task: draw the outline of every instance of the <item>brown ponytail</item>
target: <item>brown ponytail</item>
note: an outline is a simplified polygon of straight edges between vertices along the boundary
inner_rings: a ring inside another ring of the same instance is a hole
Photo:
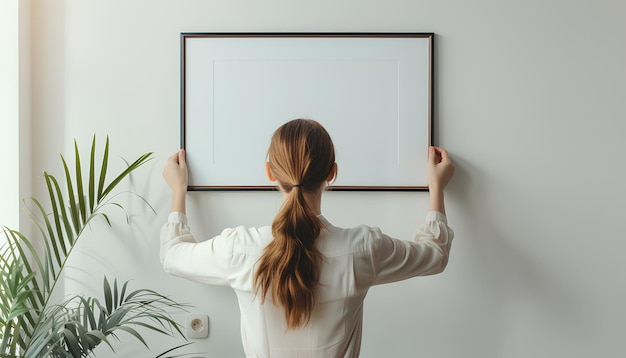
[[[323,228],[323,224],[312,208],[307,203],[304,196],[319,190],[333,170],[335,161],[334,150],[331,138],[323,127],[315,121],[303,119],[296,119],[285,124],[275,131],[268,152],[270,171],[286,195],[282,206],[272,224],[273,241],[268,244],[259,260],[254,283],[256,292],[260,289],[263,303],[269,292],[275,305],[284,307],[288,330],[307,324],[315,303],[315,291],[319,278],[321,255],[313,244]]]

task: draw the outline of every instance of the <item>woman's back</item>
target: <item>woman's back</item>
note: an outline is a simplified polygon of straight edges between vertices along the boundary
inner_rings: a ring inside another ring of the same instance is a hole
[[[316,246],[323,257],[320,269],[320,279],[316,290],[315,305],[308,324],[297,329],[288,330],[283,309],[273,304],[270,296],[263,305],[253,288],[253,266],[262,253],[264,243],[272,240],[270,228],[259,229],[260,241],[250,235],[247,239],[237,241],[234,248],[236,265],[241,264],[242,271],[232,283],[238,298],[241,315],[241,324],[244,349],[247,357],[358,357],[362,323],[362,304],[371,280],[371,261],[364,249],[366,238],[364,230],[346,230],[328,226],[316,240]]]

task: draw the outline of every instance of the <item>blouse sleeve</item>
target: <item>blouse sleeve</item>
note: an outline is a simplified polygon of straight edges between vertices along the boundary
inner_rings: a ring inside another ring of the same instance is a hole
[[[230,239],[235,230],[230,229],[224,230],[222,234],[206,241],[198,243],[190,232],[185,214],[178,212],[173,212],[168,215],[168,220],[162,227],[160,233],[160,260],[165,272],[197,282],[215,285],[229,285],[229,273],[231,264],[234,240]]]
[[[412,241],[393,239],[374,228],[371,252],[372,267],[374,276],[373,285],[382,284],[406,279],[412,277],[436,274],[442,272],[446,267],[454,233],[447,223],[446,215],[436,211],[432,211],[427,214],[425,223],[416,230]]]

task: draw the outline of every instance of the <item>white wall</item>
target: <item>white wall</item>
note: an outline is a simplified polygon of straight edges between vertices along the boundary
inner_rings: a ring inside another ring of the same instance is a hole
[[[2,157],[0,164],[3,173],[0,177],[0,225],[18,229],[19,225],[19,156],[18,152],[19,140],[19,42],[18,1],[5,1],[0,4],[0,46],[3,50],[0,55],[0,99],[0,121],[2,133],[2,139],[0,139],[0,153],[6,153]],[[5,238],[0,231],[0,243]]]
[[[31,188],[30,139],[30,0],[8,0],[0,2],[0,69],[0,192],[0,225],[28,232],[26,215],[21,212],[21,198],[30,195]],[[5,238],[0,234],[0,243]]]
[[[93,134],[110,135],[113,155],[130,159],[152,150],[157,158],[134,177],[134,187],[159,211],[156,216],[134,201],[130,206],[134,224],[127,228],[120,219],[113,233],[97,225],[75,252],[66,281],[66,292],[97,290],[104,273],[131,280],[134,288],[150,287],[192,304],[210,316],[210,338],[197,342],[193,349],[219,357],[242,356],[235,295],[226,288],[205,287],[164,275],[158,261],[158,231],[169,209],[168,190],[161,177],[161,165],[179,145],[179,33],[195,31],[370,31],[433,31],[436,35],[436,140],[451,151],[458,168],[447,195],[449,219],[457,234],[448,270],[442,275],[372,288],[366,302],[362,357],[611,357],[623,355],[626,287],[624,276],[626,177],[624,163],[626,123],[626,82],[623,14],[626,4],[611,0],[594,1],[342,1],[122,1],[70,0],[51,2],[33,1],[33,172],[60,170],[59,152],[69,153],[73,137],[86,149]],[[399,237],[409,237],[427,211],[427,193],[353,193],[327,192],[323,212],[337,225],[371,224]],[[209,237],[225,226],[268,224],[281,201],[276,193],[225,193],[190,193],[189,208],[192,229],[201,237]],[[121,344],[117,356],[152,356],[172,343],[154,337],[152,355],[136,342]],[[97,356],[115,356],[105,347]]]

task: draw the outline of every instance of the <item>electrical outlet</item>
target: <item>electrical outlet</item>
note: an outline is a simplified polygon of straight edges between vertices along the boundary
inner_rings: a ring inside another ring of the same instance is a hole
[[[204,314],[188,314],[187,316],[186,333],[187,338],[208,338],[208,315]]]

